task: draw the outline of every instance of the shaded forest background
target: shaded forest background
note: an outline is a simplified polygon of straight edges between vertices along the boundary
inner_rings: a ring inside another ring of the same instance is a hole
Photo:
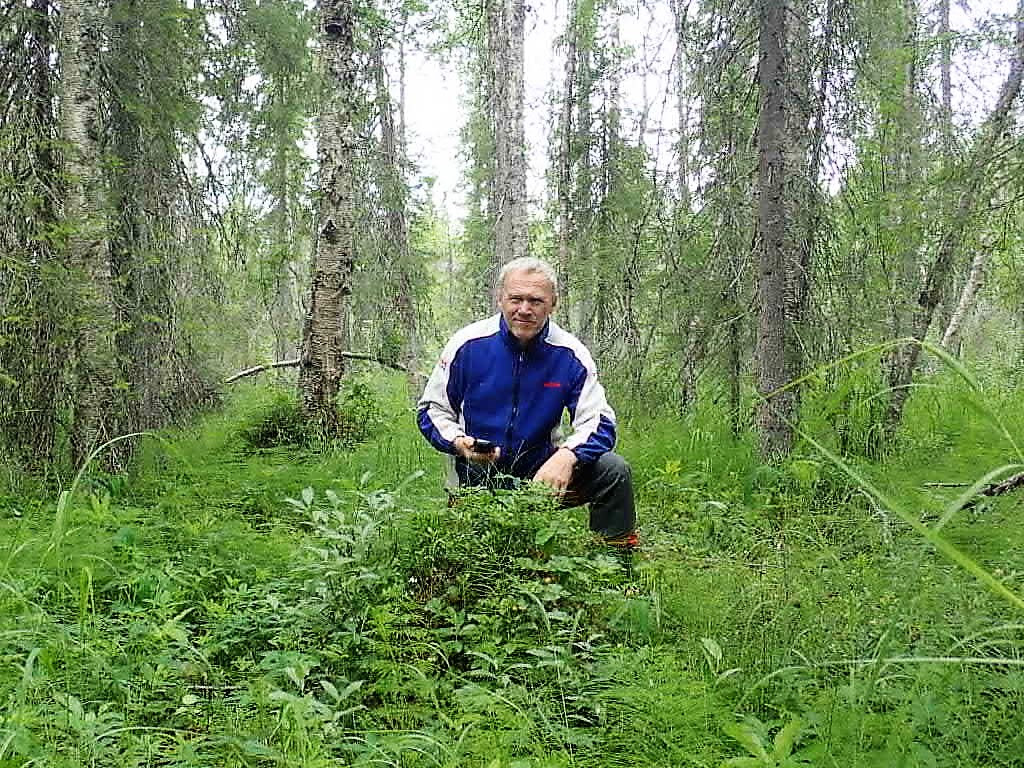
[[[218,401],[226,377],[250,366],[288,361],[299,368],[299,397],[308,420],[334,429],[337,396],[353,354],[407,370],[414,384],[449,331],[488,309],[488,288],[502,262],[529,253],[556,263],[563,284],[558,320],[591,346],[615,399],[627,410],[692,409],[704,399],[727,404],[734,432],[756,428],[766,459],[788,454],[800,423],[826,426],[838,451],[877,457],[899,428],[907,395],[926,382],[936,355],[963,359],[982,374],[1013,387],[1024,366],[1024,284],[1020,276],[1022,139],[1019,95],[1024,64],[1024,8],[975,9],[972,28],[951,29],[949,1],[728,3],[699,0],[566,0],[555,51],[560,78],[549,85],[546,183],[544,199],[528,199],[523,73],[528,10],[521,0],[435,3],[267,0],[108,0],[104,3],[3,0],[0,20],[0,456],[11,471],[64,472],[108,439],[166,426]],[[411,53],[459,62],[467,116],[461,135],[466,216],[459,222],[433,203],[431,184],[412,159],[404,89]],[[649,33],[675,41],[671,71],[647,71],[646,48],[622,44],[621,24],[656,7],[675,24]],[[651,89],[637,110],[622,83],[639,71]],[[134,445],[126,438],[107,454],[111,470],[125,466]],[[658,103],[676,109],[672,127],[653,124]]]

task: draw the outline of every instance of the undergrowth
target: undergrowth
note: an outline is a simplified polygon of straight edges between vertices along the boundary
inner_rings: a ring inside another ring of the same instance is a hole
[[[628,568],[587,533],[584,512],[560,510],[540,491],[469,493],[450,506],[441,488],[444,463],[419,437],[399,378],[365,379],[376,414],[364,441],[313,445],[299,439],[254,441],[246,432],[288,410],[275,392],[246,384],[224,411],[192,429],[146,441],[129,477],[87,477],[58,520],[55,498],[12,487],[0,502],[0,766],[487,766],[1005,766],[1024,766],[1024,618],[948,560],[808,443],[784,467],[761,467],[750,439],[732,437],[725,414],[705,403],[685,419],[664,418],[622,425],[621,450],[633,464],[644,548]],[[936,524],[962,489],[928,483],[968,483],[1009,460],[1008,451],[954,378],[941,378],[911,400],[899,448],[877,462],[865,410],[848,409],[842,422],[829,396],[810,405],[821,415],[813,434],[928,525]],[[1008,495],[951,515],[941,533],[1007,587],[1022,591],[1024,542],[1019,499]],[[1020,397],[1005,391],[990,402],[1020,435]],[[871,397],[853,385],[837,398]]]
[[[322,428],[310,428],[294,388],[274,388],[257,391],[257,396],[244,404],[237,429],[240,438],[253,450],[283,447],[321,449],[346,449],[366,441],[380,428],[383,419],[378,394],[374,391],[372,383],[360,375],[348,378],[338,395],[336,407],[336,424],[330,433],[325,433]]]

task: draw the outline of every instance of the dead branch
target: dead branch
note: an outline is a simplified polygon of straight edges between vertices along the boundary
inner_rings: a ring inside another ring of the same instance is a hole
[[[293,367],[298,367],[301,359],[295,358],[254,366],[243,370],[224,380],[224,384],[230,384],[242,378],[258,374],[268,370]],[[407,373],[409,373],[409,369],[402,364],[385,360],[372,354],[353,352],[341,352],[342,358],[375,362],[382,366]]]
[[[991,483],[978,492],[978,496],[965,503],[962,509],[972,509],[978,502],[978,497],[996,497],[1015,490],[1024,486],[1024,472],[1020,472],[1005,479],[998,483]],[[951,482],[933,482],[924,484],[924,487],[935,488],[947,488],[966,487],[969,483]]]
[[[998,483],[991,484],[981,491],[981,494],[985,496],[998,496],[1014,490],[1024,485],[1024,472],[1020,472]]]

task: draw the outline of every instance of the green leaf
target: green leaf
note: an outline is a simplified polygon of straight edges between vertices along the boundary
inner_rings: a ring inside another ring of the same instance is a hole
[[[328,693],[335,702],[339,701],[341,697],[336,687],[330,681],[322,680],[320,682],[321,687]]]
[[[302,490],[302,499],[304,503],[307,507],[311,506],[314,498],[314,492],[311,487],[307,487]]]
[[[802,723],[799,718],[795,718],[777,733],[774,739],[774,754],[777,761],[790,756],[796,740],[799,735],[802,728]]]
[[[713,638],[705,637],[700,641],[707,656],[711,659],[713,659],[716,666],[721,663],[723,653],[720,646]]]
[[[362,687],[364,680],[358,680],[353,682],[352,682],[343,689],[339,695],[337,701],[342,701],[346,699]]]
[[[305,669],[301,674],[292,666],[287,666],[284,670],[288,678],[301,690],[303,689],[305,676]]]
[[[750,754],[767,762],[770,760],[761,736],[754,724],[761,725],[759,721],[752,722],[748,720],[738,723],[728,723],[722,727],[724,731],[743,746]]]

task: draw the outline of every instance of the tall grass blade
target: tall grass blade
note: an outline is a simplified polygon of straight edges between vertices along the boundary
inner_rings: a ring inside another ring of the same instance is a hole
[[[973,575],[993,592],[1018,610],[1024,611],[1024,600],[979,564],[952,544],[941,537],[938,532],[921,523],[915,516],[901,509],[878,488],[846,462],[808,434],[798,429],[799,434],[845,473],[864,490],[873,496],[878,503],[894,514],[929,542],[938,551]]]
[[[952,503],[946,509],[943,515],[931,529],[936,532],[940,530],[967,504],[979,495],[987,487],[998,478],[1021,471],[1024,467],[1022,464],[1008,464],[991,471],[975,482]]]
[[[149,436],[156,436],[149,432],[137,432],[126,434],[110,439],[96,448],[89,454],[76,474],[69,489],[61,492],[58,499],[57,508],[53,527],[51,532],[50,551],[59,551],[59,545],[66,531],[68,506],[73,498],[82,479],[93,460],[109,447],[126,440],[138,437]]]

